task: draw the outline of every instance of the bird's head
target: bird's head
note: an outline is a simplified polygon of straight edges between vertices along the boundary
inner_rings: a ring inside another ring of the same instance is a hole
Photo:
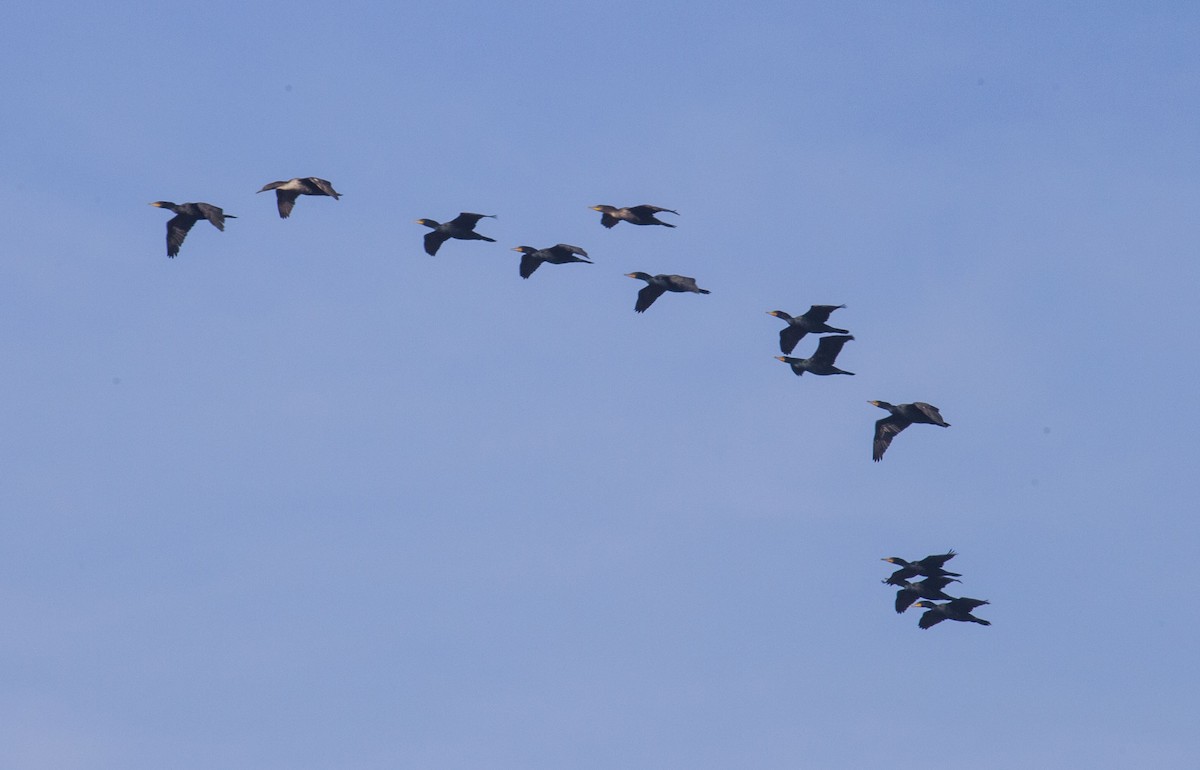
[[[644,280],[648,281],[652,279],[652,276],[643,272],[638,271],[634,272],[625,274],[627,278],[628,277],[636,279]]]
[[[149,205],[160,208],[173,209],[177,205],[172,202],[166,201],[157,201],[149,204]]]
[[[532,247],[526,246],[519,246],[511,249],[514,251],[520,252],[523,254],[533,253],[537,250]]]
[[[434,228],[438,227],[439,223],[433,220],[422,218],[415,220],[415,223],[428,227]]]
[[[588,207],[592,210],[597,211],[602,213],[615,210],[613,206],[601,204]]]

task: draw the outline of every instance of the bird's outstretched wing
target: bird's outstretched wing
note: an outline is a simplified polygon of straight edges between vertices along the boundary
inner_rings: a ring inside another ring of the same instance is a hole
[[[927,629],[941,622],[947,618],[942,611],[935,609],[929,609],[921,617],[918,624],[921,629]]]
[[[427,254],[431,256],[435,256],[438,250],[443,243],[449,239],[449,235],[439,230],[434,230],[424,235],[424,248]]]
[[[496,215],[485,215],[474,213],[462,212],[447,224],[451,226],[456,227],[461,227],[467,229],[473,229],[478,223],[480,219],[487,217],[493,217]]]
[[[827,366],[833,366],[837,357],[846,343],[854,339],[851,335],[832,335],[823,337],[819,341],[818,346],[816,351],[812,357],[813,362]]]
[[[300,193],[299,191],[290,190],[276,189],[277,203],[278,212],[281,218],[288,218]]]
[[[309,182],[323,194],[338,199],[340,198],[340,194],[336,192],[329,181],[320,178],[310,177]]]
[[[843,305],[834,306],[828,305],[814,305],[802,316],[807,320],[811,322],[815,325],[819,325],[827,323],[833,311],[846,307]]]
[[[950,425],[945,422],[937,408],[925,402],[915,402],[911,405],[937,425],[948,427]]]
[[[807,334],[807,330],[797,325],[789,324],[780,331],[780,349],[786,355],[790,355],[794,350],[799,341]]]
[[[220,231],[224,231],[224,220],[227,218],[237,218],[232,215],[226,215],[221,208],[205,203],[197,203],[195,206],[209,222],[215,226]]]
[[[649,216],[652,217],[655,213],[665,212],[678,215],[677,211],[647,204],[640,205],[629,207],[629,211],[640,218]]]
[[[880,461],[895,436],[909,426],[910,422],[893,415],[878,420],[875,424],[872,459],[876,462]]]
[[[568,244],[560,243],[547,250],[555,252],[560,256],[569,256],[576,255],[584,257],[588,256],[586,251],[579,247]]]
[[[168,256],[173,258],[178,254],[187,234],[197,220],[189,216],[179,214],[167,221],[167,231],[166,235]]]
[[[654,285],[648,285],[639,291],[635,308],[635,312],[642,313],[652,305],[654,301],[665,293],[665,288]]]
[[[948,561],[956,556],[956,552],[951,548],[947,553],[943,554],[930,555],[919,561],[919,564],[926,567],[935,567],[940,568],[944,566]]]
[[[519,272],[522,278],[528,279],[538,267],[542,264],[543,260],[531,254],[524,254],[521,259]]]

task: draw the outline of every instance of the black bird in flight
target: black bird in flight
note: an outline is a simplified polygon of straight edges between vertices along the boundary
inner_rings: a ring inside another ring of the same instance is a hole
[[[698,287],[694,278],[679,275],[667,274],[652,275],[639,271],[624,275],[629,277],[646,281],[648,285],[639,291],[635,307],[636,312],[641,313],[651,306],[657,298],[668,292],[690,292],[710,295],[710,291]]]
[[[956,598],[946,594],[943,589],[951,582],[961,582],[952,577],[932,577],[916,582],[899,581],[900,588],[897,592],[895,604],[896,613],[903,613],[914,602],[919,599],[933,599],[952,600]]]
[[[474,229],[480,219],[487,217],[495,218],[495,215],[487,215],[463,212],[448,222],[442,223],[428,219],[417,219],[417,223],[434,229],[424,236],[424,247],[427,254],[434,256],[442,244],[451,238],[466,240],[481,240],[495,243],[495,239],[476,233]]]
[[[646,204],[619,208],[609,205],[597,205],[589,208],[602,213],[601,224],[607,228],[613,228],[620,220],[636,225],[660,225],[671,228],[677,226],[660,220],[655,217],[656,213],[666,212],[678,215],[677,211]]]
[[[519,271],[522,278],[529,278],[538,268],[542,263],[559,264],[565,264],[574,262],[593,263],[587,258],[587,253],[579,247],[561,243],[542,250],[527,246],[519,246],[511,249],[522,253]]]
[[[819,340],[817,349],[810,358],[804,359],[785,356],[775,356],[776,359],[789,364],[796,375],[800,376],[807,372],[816,375],[833,375],[837,374],[854,375],[854,373],[842,370],[835,366],[835,361],[845,343],[855,338],[849,335],[832,335],[823,337]]]
[[[149,205],[173,211],[176,215],[167,222],[167,255],[172,258],[177,255],[188,232],[197,221],[205,218],[220,231],[224,231],[224,219],[238,217],[225,214],[221,208],[202,202],[176,204],[168,201],[156,201]]]
[[[910,425],[916,423],[937,425],[943,427],[949,427],[940,414],[937,408],[927,403],[919,402],[895,405],[882,401],[875,400],[867,402],[890,412],[890,416],[879,420],[875,424],[872,456],[874,461],[880,461],[895,436]]]
[[[971,611],[981,606],[989,604],[988,601],[969,598],[957,598],[939,605],[929,601],[918,601],[913,606],[927,609],[920,619],[918,624],[920,628],[927,629],[947,619],[963,622],[972,622],[987,626],[992,624],[989,621],[972,616]]]
[[[900,586],[910,578],[918,576],[929,577],[961,577],[961,573],[952,573],[943,569],[945,563],[956,556],[956,552],[952,549],[946,553],[938,555],[931,555],[919,560],[911,562],[899,557],[887,557],[882,560],[902,567],[882,582],[887,584]]]
[[[782,311],[776,310],[767,313],[785,321],[787,325],[780,332],[780,350],[786,355],[790,355],[799,341],[809,333],[831,333],[848,334],[848,330],[828,326],[827,322],[832,312],[837,309],[845,308],[845,305],[813,305],[807,312],[800,316],[794,317]]]
[[[266,184],[258,193],[274,189],[276,193],[278,211],[281,218],[288,218],[299,195],[327,196],[332,197],[336,200],[340,198],[340,194],[335,191],[329,181],[314,177],[305,178],[294,178],[284,181],[276,181]]]

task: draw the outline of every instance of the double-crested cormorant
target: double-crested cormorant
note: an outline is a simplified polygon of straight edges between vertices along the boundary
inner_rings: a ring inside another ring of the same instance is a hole
[[[849,335],[832,335],[820,338],[817,348],[812,357],[805,359],[777,355],[776,359],[789,364],[796,375],[800,376],[807,372],[816,375],[832,375],[837,374],[854,375],[854,373],[839,369],[834,365],[836,359],[845,343],[855,338]]]
[[[882,401],[873,400],[868,402],[891,413],[889,417],[878,420],[875,424],[873,447],[873,461],[880,461],[894,437],[910,425],[916,423],[931,424],[949,428],[949,424],[944,421],[937,408],[927,403],[919,402],[895,405]]]
[[[434,229],[424,236],[424,247],[427,254],[434,256],[442,244],[451,238],[466,240],[481,240],[494,243],[496,240],[474,232],[474,228],[481,218],[496,216],[462,212],[452,220],[442,223],[428,219],[418,219],[417,223]]]
[[[710,294],[709,290],[699,288],[694,278],[679,275],[667,274],[652,275],[639,271],[624,275],[629,277],[646,281],[648,285],[639,291],[635,307],[635,312],[642,313],[653,304],[656,299],[668,291],[675,292],[690,292],[702,294]]]
[[[896,613],[903,613],[914,602],[919,599],[933,599],[952,600],[956,598],[944,593],[945,586],[953,582],[961,582],[952,577],[932,577],[916,582],[898,581],[901,588],[897,592],[895,604]]]
[[[646,204],[634,206],[618,208],[610,205],[597,205],[589,208],[602,213],[601,224],[607,228],[612,228],[620,221],[625,221],[635,225],[660,225],[672,228],[677,226],[660,220],[653,215],[662,212],[666,212],[678,215],[677,211]]]
[[[225,214],[221,208],[201,202],[176,204],[168,201],[156,201],[149,205],[173,211],[176,215],[167,222],[167,255],[172,258],[176,256],[188,232],[195,223],[201,219],[207,219],[219,230],[223,231],[225,218],[237,218],[236,216]]]
[[[902,567],[882,582],[887,584],[900,586],[910,578],[918,576],[929,577],[961,577],[961,573],[952,573],[943,569],[944,564],[956,555],[955,551],[952,549],[946,553],[938,555],[931,555],[917,561],[911,562],[899,557],[887,557],[882,560]]]
[[[294,178],[284,181],[276,181],[266,184],[258,193],[274,189],[276,193],[278,211],[281,218],[289,218],[296,200],[300,195],[329,196],[336,200],[340,198],[340,194],[335,191],[329,181],[314,177]]]
[[[809,333],[834,333],[847,334],[848,330],[831,327],[826,323],[834,310],[846,307],[845,305],[813,305],[807,312],[800,316],[794,317],[782,311],[776,310],[767,313],[787,322],[787,326],[780,331],[780,350],[785,354],[791,354],[798,342]]]
[[[519,246],[512,249],[523,254],[520,264],[520,274],[522,278],[529,278],[538,268],[542,263],[561,264],[576,262],[592,263],[587,257],[586,251],[576,246],[561,243],[551,247],[539,250],[528,246]]]
[[[987,601],[968,598],[957,598],[939,605],[929,601],[918,601],[913,606],[927,609],[920,619],[918,624],[920,628],[927,629],[946,619],[967,622],[972,622],[987,626],[991,625],[990,621],[984,620],[971,615],[971,610],[990,603]]]

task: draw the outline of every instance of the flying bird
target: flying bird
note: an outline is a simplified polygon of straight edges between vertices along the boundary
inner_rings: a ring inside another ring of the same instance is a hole
[[[854,373],[839,369],[834,365],[836,359],[845,343],[855,338],[849,335],[832,335],[820,338],[817,348],[812,357],[805,359],[786,356],[776,356],[775,358],[790,365],[795,375],[800,376],[807,372],[816,375],[832,375],[837,374],[854,375]]]
[[[274,189],[276,193],[279,216],[285,219],[289,217],[299,195],[326,196],[332,197],[336,200],[340,198],[340,194],[335,191],[329,181],[314,177],[304,178],[294,178],[284,181],[276,181],[266,184],[258,193]]]
[[[522,278],[529,278],[538,268],[542,263],[559,264],[565,264],[574,262],[593,263],[587,258],[587,253],[579,247],[561,243],[551,247],[539,250],[528,246],[519,246],[511,249],[522,253],[519,272]]]
[[[867,402],[890,412],[890,416],[879,420],[875,424],[872,456],[874,461],[880,461],[895,436],[910,425],[916,423],[937,425],[943,427],[949,427],[940,414],[937,408],[927,403],[921,402],[895,405],[882,401],[875,400]]]
[[[486,215],[474,213],[463,212],[449,222],[441,223],[428,219],[417,219],[416,223],[432,228],[432,232],[428,233],[424,236],[424,247],[427,254],[434,256],[442,244],[451,238],[466,240],[481,240],[495,243],[495,239],[476,233],[474,229],[480,219],[487,217],[495,218],[496,215]]]
[[[794,317],[782,311],[776,310],[767,313],[785,321],[787,325],[780,332],[780,350],[785,354],[791,354],[798,342],[809,333],[831,333],[848,334],[847,330],[828,326],[827,321],[834,310],[845,308],[845,305],[813,305],[807,312],[800,316]]]
[[[946,594],[943,589],[951,582],[961,582],[952,577],[931,577],[917,582],[898,581],[900,588],[897,592],[895,603],[895,609],[897,613],[902,613],[918,599],[933,599],[952,600],[956,598]]]
[[[176,204],[168,201],[157,201],[148,205],[170,210],[176,215],[167,222],[167,255],[172,258],[177,255],[188,232],[197,221],[205,218],[220,231],[224,231],[224,219],[238,217],[225,214],[221,208],[201,202]]]
[[[639,291],[635,307],[636,312],[641,313],[651,306],[655,300],[666,292],[690,292],[710,295],[710,291],[698,287],[694,278],[678,275],[668,274],[650,275],[641,271],[625,274],[625,276],[646,281],[648,285]]]
[[[943,570],[944,564],[957,555],[952,548],[947,553],[938,555],[931,555],[919,560],[911,562],[899,557],[887,557],[882,560],[902,567],[882,582],[887,584],[900,586],[910,578],[918,576],[929,577],[961,577],[961,573],[954,573]]]
[[[655,217],[656,213],[666,212],[678,215],[677,211],[646,204],[636,206],[619,208],[608,205],[597,205],[589,208],[602,213],[601,224],[607,228],[612,228],[620,221],[625,221],[635,225],[660,225],[671,228],[677,226],[660,220]]]
[[[967,598],[957,598],[939,605],[929,601],[918,601],[913,606],[927,609],[920,619],[918,624],[921,629],[927,629],[947,619],[963,622],[972,622],[987,626],[992,624],[988,621],[972,616],[971,611],[981,606],[989,604],[989,601]]]

